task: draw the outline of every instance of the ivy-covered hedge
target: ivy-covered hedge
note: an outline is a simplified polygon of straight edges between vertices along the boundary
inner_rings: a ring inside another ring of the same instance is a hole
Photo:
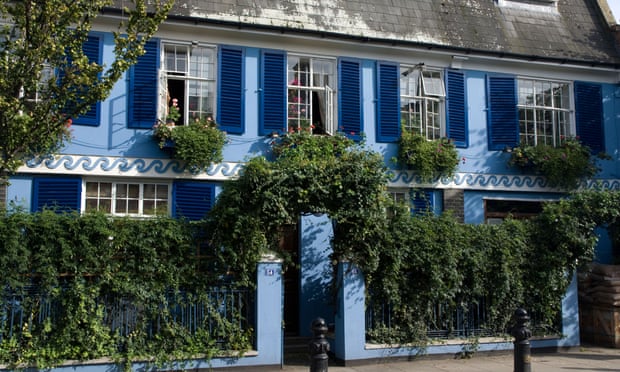
[[[81,360],[105,357],[127,362],[135,358],[146,358],[162,363],[173,358],[184,358],[199,354],[208,357],[221,348],[244,351],[250,346],[248,330],[239,329],[238,321],[220,317],[216,305],[209,302],[206,296],[212,284],[221,284],[228,267],[218,264],[217,251],[209,251],[199,238],[200,226],[185,221],[166,218],[139,220],[107,217],[101,214],[57,214],[50,210],[39,213],[4,213],[0,218],[0,270],[2,274],[0,293],[0,363],[11,367],[33,365],[43,369],[67,360]],[[192,330],[184,326],[173,315],[176,306],[183,306],[188,302],[202,304],[210,316]],[[114,329],[104,322],[105,315],[118,302],[131,309],[132,315]],[[50,316],[41,321],[43,300],[52,307]],[[11,322],[9,308],[15,305],[18,300],[21,311]],[[206,260],[197,258],[197,249],[202,245],[202,255],[212,255]]]
[[[354,263],[364,272],[369,292],[374,296],[373,302],[391,302],[400,312],[400,334],[372,335],[389,338],[393,341],[425,341],[425,328],[429,323],[431,305],[439,302],[453,309],[484,298],[491,315],[486,327],[497,332],[505,331],[515,308],[521,305],[536,316],[539,324],[553,325],[559,314],[561,300],[579,262],[591,260],[596,240],[594,228],[600,221],[594,208],[590,215],[582,215],[589,208],[571,206],[583,197],[571,194],[571,200],[549,205],[538,219],[527,221],[509,221],[497,226],[460,224],[449,216],[422,216],[412,217],[408,209],[394,204],[387,192],[387,171],[380,155],[340,135],[328,137],[311,135],[302,131],[272,140],[274,160],[258,157],[249,160],[240,178],[226,184],[208,220],[210,239],[226,253],[229,262],[242,274],[251,266],[262,251],[275,251],[286,257],[289,253],[280,251],[281,225],[296,223],[302,213],[325,213],[331,217],[334,229],[332,262],[344,260]],[[606,198],[615,198],[610,192]]]
[[[429,320],[429,305],[439,302],[455,308],[484,296],[490,309],[489,329],[504,330],[515,307],[520,306],[537,315],[539,322],[550,324],[557,317],[561,300],[578,264],[590,261],[597,239],[596,226],[608,226],[617,233],[620,214],[620,193],[603,191],[574,194],[556,203],[549,203],[539,217],[528,221],[509,220],[500,225],[464,225],[447,216],[411,216],[408,209],[394,203],[387,192],[387,173],[382,156],[340,135],[330,137],[312,136],[302,132],[273,140],[273,162],[261,156],[249,160],[239,178],[226,183],[207,219],[195,224],[168,218],[140,220],[107,217],[99,214],[73,215],[47,211],[35,214],[13,213],[0,216],[0,265],[3,296],[9,291],[24,291],[33,281],[67,308],[63,321],[31,328],[18,338],[7,337],[5,328],[0,346],[0,363],[31,364],[44,368],[65,359],[89,359],[109,354],[120,360],[149,356],[159,360],[199,353],[210,355],[216,350],[212,334],[189,333],[173,322],[165,322],[157,337],[148,336],[148,316],[126,337],[102,327],[101,299],[109,295],[124,298],[142,306],[144,314],[160,314],[169,294],[199,293],[233,272],[237,285],[252,285],[258,257],[269,250],[287,257],[280,249],[282,226],[296,222],[302,213],[325,213],[333,219],[332,261],[349,260],[364,272],[373,301],[390,301],[399,312],[395,315],[400,328],[390,333],[370,336],[395,341],[426,342],[424,328]],[[248,344],[249,334],[222,319],[218,337],[225,337],[225,348],[243,350]],[[196,258],[197,252],[206,259]]]

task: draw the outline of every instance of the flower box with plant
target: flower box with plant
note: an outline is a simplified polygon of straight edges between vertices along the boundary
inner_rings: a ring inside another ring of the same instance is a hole
[[[198,172],[214,163],[222,162],[222,150],[226,140],[226,133],[217,128],[217,124],[210,118],[198,119],[188,125],[181,125],[177,126],[172,123],[159,123],[154,127],[153,134],[158,140],[160,149],[170,149],[172,156],[177,159],[186,163],[186,167],[193,172]]]
[[[399,142],[399,150],[396,162],[405,168],[415,171],[417,175],[421,178],[423,182],[431,182],[443,177],[448,178],[453,176],[459,162],[459,155],[454,144],[449,139],[445,138],[434,140],[428,140],[421,135],[407,129],[403,128]]]
[[[597,174],[600,170],[596,163],[596,158],[591,156],[591,152],[589,147],[581,143],[578,138],[571,137],[567,138],[561,137],[562,144],[557,147],[550,145],[543,144],[535,145],[520,145],[508,150],[511,154],[508,164],[511,167],[516,167],[525,173],[540,174],[546,178],[549,186],[569,189],[573,189],[578,187],[581,181],[591,178]],[[608,159],[609,155],[602,153],[596,156],[601,159]]]

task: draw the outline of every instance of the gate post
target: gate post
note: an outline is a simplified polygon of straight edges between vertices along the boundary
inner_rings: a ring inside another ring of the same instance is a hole
[[[512,328],[511,333],[514,338],[515,336],[514,347],[514,372],[531,372],[531,352],[529,339],[531,336],[531,331],[526,327],[530,319],[526,310],[522,308],[518,308],[515,312],[514,315],[516,322],[515,326]]]

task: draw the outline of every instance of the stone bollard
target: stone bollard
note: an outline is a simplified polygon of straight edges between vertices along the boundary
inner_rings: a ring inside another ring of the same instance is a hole
[[[531,372],[531,354],[529,338],[531,337],[531,331],[526,327],[530,319],[525,309],[520,308],[515,311],[514,315],[516,323],[511,331],[511,335],[515,337],[514,344],[514,372]]]
[[[311,361],[310,372],[328,372],[328,355],[327,353],[330,349],[330,345],[326,338],[326,335],[328,328],[323,318],[316,318],[312,323],[311,327],[314,334],[314,336],[309,345]]]

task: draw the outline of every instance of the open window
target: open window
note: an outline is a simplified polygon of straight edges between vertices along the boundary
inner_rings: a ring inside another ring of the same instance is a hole
[[[215,100],[215,66],[216,52],[215,48],[201,45],[195,42],[189,44],[163,43],[162,64],[163,68],[160,72],[159,85],[159,119],[165,122],[174,99],[179,110],[180,117],[175,120],[177,125],[187,124],[191,121],[214,116]]]
[[[441,71],[423,68],[423,66],[401,66],[400,79],[401,124],[405,130],[412,131],[421,135],[430,140],[438,139],[446,136],[445,120],[443,116],[445,97],[445,87]]]
[[[336,130],[334,112],[335,60],[330,59],[290,55],[288,59],[287,74],[287,85],[287,131],[295,131],[306,130],[313,134],[334,134]]]

